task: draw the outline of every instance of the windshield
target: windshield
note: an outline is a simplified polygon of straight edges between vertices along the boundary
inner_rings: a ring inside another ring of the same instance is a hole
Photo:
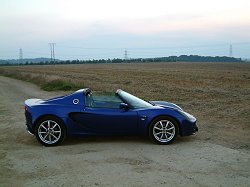
[[[135,108],[145,108],[152,107],[152,104],[149,103],[145,101],[130,94],[124,91],[120,90],[119,93],[118,93],[121,98],[132,107]]]

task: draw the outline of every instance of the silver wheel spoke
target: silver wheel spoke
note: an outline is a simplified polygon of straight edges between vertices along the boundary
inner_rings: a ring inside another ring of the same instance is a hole
[[[45,128],[42,124],[41,127],[45,129],[46,130],[48,129],[46,128]]]
[[[175,128],[173,127],[169,127],[171,128],[167,128],[166,130],[171,130]]]
[[[162,132],[160,139],[162,139],[163,135],[163,134]]]
[[[48,135],[47,133],[44,137],[44,141]]]
[[[159,122],[162,128],[163,128],[163,125],[161,120],[160,122]]]
[[[51,134],[55,139],[59,138],[57,137],[53,134]]]
[[[50,127],[50,120],[48,120],[48,130]]]
[[[56,124],[51,128],[53,129],[58,125]]]
[[[162,134],[162,132],[157,132],[159,133],[155,133],[156,136],[160,134]]]
[[[161,130],[163,129],[155,126],[154,129]]]
[[[167,121],[165,128],[167,128],[169,124],[169,121]]]
[[[167,132],[167,134],[172,135],[172,133]]]
[[[49,140],[51,143],[51,135],[49,133]]]

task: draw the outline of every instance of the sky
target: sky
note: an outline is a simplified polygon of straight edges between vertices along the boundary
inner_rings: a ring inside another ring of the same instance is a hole
[[[230,56],[230,43],[232,46],[232,55],[235,57],[250,58],[250,0],[132,0],[0,0],[0,59],[19,59],[19,49],[22,48],[23,58],[50,57],[50,48],[48,43],[56,43],[55,48],[55,55],[57,59],[77,59],[124,58],[126,49],[129,58],[162,57],[160,56],[183,55]]]

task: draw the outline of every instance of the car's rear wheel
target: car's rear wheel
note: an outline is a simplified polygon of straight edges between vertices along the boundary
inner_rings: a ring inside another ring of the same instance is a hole
[[[65,127],[62,121],[59,119],[53,116],[48,116],[44,117],[38,121],[36,126],[35,133],[37,140],[42,144],[46,146],[54,146],[60,144],[65,139],[66,133]]]
[[[159,117],[157,118],[151,122],[149,129],[149,136],[151,139],[153,141],[159,144],[169,144],[173,142],[176,138],[178,133],[178,126],[177,122],[173,119],[169,117]]]

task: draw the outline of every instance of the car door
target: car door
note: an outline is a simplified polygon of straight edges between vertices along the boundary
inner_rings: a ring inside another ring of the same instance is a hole
[[[109,134],[136,134],[138,130],[138,122],[137,112],[133,110],[114,109],[106,108],[95,108],[87,107],[83,109],[83,110],[80,114],[80,122],[83,127],[88,129],[92,131],[93,132]]]
[[[119,105],[122,101],[116,99],[115,105],[112,105],[112,102],[108,101],[101,100],[97,100],[91,101],[92,104],[83,107],[80,113],[74,114],[74,121],[78,123],[82,127],[84,131],[87,131],[91,133],[106,134],[136,134],[138,131],[138,115],[136,110],[132,109],[119,109]]]

